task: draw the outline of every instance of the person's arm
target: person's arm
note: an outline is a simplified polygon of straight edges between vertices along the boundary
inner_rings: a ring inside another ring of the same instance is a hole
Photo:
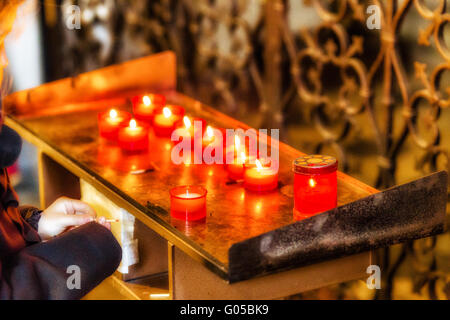
[[[0,299],[80,299],[102,281],[116,270],[121,260],[121,250],[120,246],[110,231],[96,222],[92,222],[67,232],[48,241],[29,246],[10,257],[4,258],[0,261]]]
[[[38,226],[41,215],[43,211],[39,209],[32,206],[24,205],[25,206],[21,206],[18,208],[21,215],[24,220],[29,224],[36,230],[38,230]]]
[[[65,197],[60,197],[41,213],[33,212],[29,215],[35,214],[35,217],[30,217],[31,220],[37,220],[36,229],[42,240],[47,240],[52,238],[71,228],[79,226],[89,222],[96,221],[108,229],[110,229],[110,225],[103,216],[98,218],[97,219],[95,210],[88,204],[82,201]]]

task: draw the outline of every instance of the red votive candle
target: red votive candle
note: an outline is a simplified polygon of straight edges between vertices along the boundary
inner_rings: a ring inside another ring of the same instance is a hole
[[[106,139],[111,140],[117,140],[118,136],[119,129],[124,126],[126,126],[131,118],[131,114],[128,112],[120,110],[111,109],[107,111],[98,114],[98,122],[99,132],[100,136]]]
[[[220,128],[214,128],[208,125],[205,131],[202,136],[202,153],[205,153],[204,152],[207,147],[211,147],[212,149],[211,156],[215,158],[215,149],[218,147],[222,148],[222,164],[224,164],[226,160],[226,148],[225,144],[226,138],[226,132],[224,129]],[[222,137],[216,134],[215,130],[219,130],[221,133]]]
[[[143,151],[148,149],[149,138],[148,131],[148,127],[143,123],[137,123],[136,120],[132,119],[127,127],[120,128],[118,138],[119,147],[127,151]]]
[[[190,139],[191,143],[191,151],[195,150],[194,149],[194,122],[196,121],[200,121],[202,125],[202,134],[204,133],[206,121],[204,119],[198,118],[191,118],[187,116],[184,116],[182,122],[178,122],[177,129],[186,129],[182,132],[180,132],[183,139]],[[179,143],[175,141],[174,141],[174,143]]]
[[[132,97],[133,113],[135,118],[141,121],[147,122],[151,124],[153,121],[154,111],[158,108],[162,108],[165,104],[166,100],[165,96],[158,94],[148,94],[144,95],[140,95]]]
[[[178,186],[170,190],[171,204],[170,210],[171,216],[177,219],[189,221],[192,221],[204,219],[206,216],[206,198],[207,190],[200,186]]]
[[[166,106],[155,110],[155,115],[153,121],[154,132],[157,136],[164,137],[170,137],[172,133],[175,129],[177,124],[182,118],[184,114],[184,110],[181,106],[171,105]]]
[[[261,192],[268,191],[278,188],[278,170],[270,168],[270,166],[261,164],[260,160],[256,159],[254,164],[248,163],[244,164],[244,187],[248,190]]]
[[[243,161],[238,160],[238,158],[236,158],[233,163],[229,164],[226,164],[226,168],[228,175],[229,179],[234,180],[234,181],[243,179],[244,175],[244,166]]]
[[[235,134],[235,144],[228,149],[226,149],[226,155],[225,162],[228,155],[232,153],[233,163],[226,163],[226,168],[228,176],[231,180],[239,180],[243,179],[244,175],[244,165],[246,161],[246,154],[241,147],[241,142],[239,137]]]
[[[294,218],[298,220],[306,218],[318,213],[332,209],[337,206],[337,170],[338,162],[334,157],[321,155],[308,155],[296,159],[293,163],[294,179]]]

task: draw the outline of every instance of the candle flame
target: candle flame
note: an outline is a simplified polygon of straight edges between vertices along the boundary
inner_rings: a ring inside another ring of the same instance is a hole
[[[261,171],[263,168],[263,166],[262,166],[260,161],[257,159],[255,161],[257,171]]]
[[[163,113],[166,118],[169,118],[172,114],[171,110],[167,107],[164,107],[163,109]]]
[[[207,126],[206,132],[207,136],[211,138],[212,136],[213,138],[213,130],[211,126]]]
[[[186,129],[189,129],[191,127],[191,123],[190,119],[186,116],[185,115],[183,119]]]
[[[110,118],[114,118],[113,119],[117,117],[118,114],[116,110],[115,109],[111,109],[109,113]]]
[[[245,163],[246,159],[246,157],[245,152],[242,151],[240,155],[242,160],[242,163]]]
[[[144,96],[143,98],[143,102],[145,106],[150,106],[151,104],[151,100],[148,96]]]
[[[315,187],[316,183],[316,181],[312,178],[310,178],[309,180],[309,184],[313,189]]]
[[[235,135],[235,149],[237,152],[240,148],[240,144],[241,142],[239,136]]]
[[[136,120],[132,119],[131,121],[130,119],[129,126],[130,128],[135,129],[137,126]]]

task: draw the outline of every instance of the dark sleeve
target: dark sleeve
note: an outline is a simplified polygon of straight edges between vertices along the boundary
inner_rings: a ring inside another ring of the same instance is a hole
[[[36,230],[38,230],[38,224],[41,217],[42,210],[36,208],[32,206],[21,206],[18,208],[23,219],[27,222]]]
[[[0,299],[80,299],[116,270],[121,260],[121,250],[120,246],[110,231],[97,223],[91,222],[63,234],[48,241],[26,247],[13,256],[3,259],[0,263]],[[73,270],[79,270],[80,287],[76,288],[78,281],[74,280],[76,276]],[[68,284],[72,285],[70,290]]]

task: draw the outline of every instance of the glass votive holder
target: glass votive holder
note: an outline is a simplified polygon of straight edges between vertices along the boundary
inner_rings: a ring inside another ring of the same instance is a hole
[[[165,105],[166,99],[164,95],[159,94],[155,94],[147,93],[149,94],[135,96],[131,99],[133,107],[133,111],[134,117],[138,120],[146,122],[152,124],[155,109],[159,108]]]
[[[139,152],[144,151],[148,149],[149,141],[149,133],[148,124],[144,122],[137,122],[136,120],[132,119],[126,127],[125,126],[119,129],[118,138],[118,144],[121,149],[128,152]]]
[[[109,110],[98,114],[98,124],[99,132],[100,136],[108,140],[117,140],[118,136],[119,129],[124,126],[127,126],[129,121],[132,117],[130,113],[122,110],[111,109]]]
[[[204,187],[200,186],[178,186],[173,188],[169,191],[171,200],[170,213],[172,217],[178,219],[188,221],[195,221],[207,218],[206,217],[206,199],[207,191]]]
[[[294,210],[293,208],[294,219],[299,220],[310,217],[315,214],[335,208],[337,205],[337,172],[338,162],[333,156],[319,155],[307,155],[293,160],[294,182]]]
[[[155,109],[153,121],[153,128],[156,136],[163,137],[171,137],[172,132],[176,129],[177,126],[182,119],[185,111],[183,107],[175,105],[165,105],[167,106],[157,108]]]
[[[270,163],[262,163],[259,159],[255,159],[253,163],[244,163],[244,188],[251,191],[260,192],[264,192],[273,190],[278,187],[278,170],[271,168]]]

